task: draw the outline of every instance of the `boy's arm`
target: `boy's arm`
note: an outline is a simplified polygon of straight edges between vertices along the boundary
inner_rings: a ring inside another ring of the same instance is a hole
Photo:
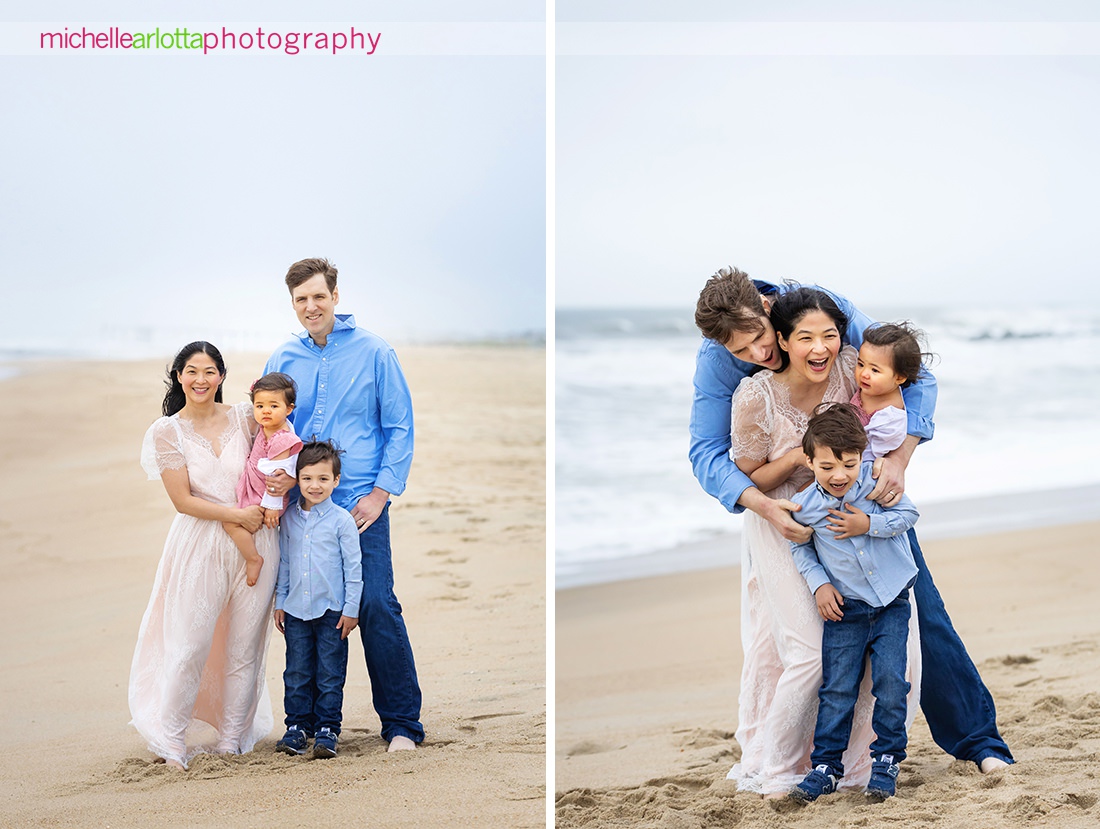
[[[815,593],[823,585],[829,583],[829,578],[817,555],[812,537],[808,542],[803,543],[791,542],[791,552],[797,568],[802,575],[810,589],[811,593]]]
[[[827,621],[840,621],[843,617],[842,607],[844,603],[843,597],[830,582],[828,575],[821,563],[816,551],[813,538],[806,543],[791,543],[791,551],[798,568],[814,597],[820,616]]]
[[[344,601],[341,616],[358,619],[363,590],[362,569],[362,554],[359,542],[359,535],[354,519],[348,514],[339,524],[339,544],[341,553],[344,585]]]
[[[290,546],[288,521],[284,521],[280,527],[279,538],[280,557],[275,594],[275,609],[279,611],[283,610],[289,591],[289,564]]]

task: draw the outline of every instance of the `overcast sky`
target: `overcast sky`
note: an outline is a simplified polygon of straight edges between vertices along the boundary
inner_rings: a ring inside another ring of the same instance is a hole
[[[691,306],[706,277],[721,265],[736,264],[755,277],[820,282],[864,303],[960,301],[1023,305],[1072,294],[1093,304],[1100,300],[1100,243],[1095,228],[1100,189],[1100,110],[1100,35],[1081,24],[1052,30],[1035,25],[999,30],[904,26],[880,32],[845,20],[1035,21],[1096,19],[1081,3],[999,3],[993,16],[990,3],[929,4],[778,3],[771,20],[827,20],[825,27],[753,29],[757,41],[737,41],[746,31],[712,25],[627,28],[559,25],[557,70],[557,306]],[[559,20],[712,20],[761,22],[760,4],[686,4],[674,13],[657,3],[624,4],[559,2]]]
[[[341,310],[392,341],[500,336],[544,330],[545,316],[545,65],[543,56],[401,56],[371,56],[141,56],[112,54],[0,56],[0,156],[0,250],[4,252],[5,323],[0,348],[65,346],[152,327],[200,335],[237,329],[277,341],[297,327],[281,277],[292,262],[308,256],[328,256],[340,267]],[[225,3],[54,3],[4,3],[2,22],[49,21],[76,27],[86,22],[343,21],[369,27],[378,21],[541,21],[542,3],[318,3],[235,3],[227,13]]]

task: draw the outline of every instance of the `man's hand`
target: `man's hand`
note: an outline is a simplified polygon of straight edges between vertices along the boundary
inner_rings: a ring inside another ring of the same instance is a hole
[[[870,528],[870,519],[867,514],[850,503],[845,503],[844,507],[848,512],[832,509],[828,511],[830,517],[827,521],[827,528],[835,534],[835,538],[839,540],[867,534]]]
[[[793,519],[791,513],[799,511],[802,507],[786,499],[772,499],[765,495],[758,489],[754,487],[745,490],[739,499],[741,505],[754,512],[774,526],[786,540],[798,543],[806,543],[812,536],[812,529],[800,524]]]
[[[337,629],[341,631],[340,638],[342,640],[347,638],[350,634],[358,625],[358,621],[357,617],[351,617],[343,615],[342,614],[337,625]]]
[[[869,500],[874,500],[884,507],[891,507],[897,504],[905,490],[905,472],[912,454],[919,442],[919,438],[908,434],[901,446],[876,461],[873,467],[872,476],[876,481],[876,486],[868,496]]]
[[[280,514],[278,510],[269,509],[265,508],[261,508],[264,514],[263,523],[265,527],[272,528],[278,528],[279,524]]]
[[[273,495],[283,498],[296,483],[296,479],[280,469],[271,475],[265,476],[265,484],[268,492]]]
[[[365,531],[381,514],[389,498],[389,492],[375,487],[369,495],[362,497],[350,511],[355,521],[359,533]]]
[[[275,626],[279,632],[285,634],[285,611],[281,609],[275,609],[273,615]]]
[[[844,603],[843,596],[829,583],[825,583],[815,593],[815,600],[821,617],[827,621],[841,621],[843,614],[841,608]]]

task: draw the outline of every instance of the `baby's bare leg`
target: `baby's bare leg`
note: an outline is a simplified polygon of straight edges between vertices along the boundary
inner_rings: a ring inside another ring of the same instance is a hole
[[[246,582],[248,586],[254,586],[258,580],[264,561],[257,549],[252,535],[241,524],[223,523],[223,527],[239,550],[246,563]]]

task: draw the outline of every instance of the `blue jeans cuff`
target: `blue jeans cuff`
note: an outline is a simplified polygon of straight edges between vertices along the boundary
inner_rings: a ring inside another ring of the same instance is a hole
[[[388,742],[392,741],[395,737],[402,736],[407,738],[416,744],[420,744],[423,740],[423,735],[419,735],[403,728],[399,727],[394,727],[388,737],[386,738]]]
[[[992,757],[1011,765],[1015,763],[1014,759],[994,750],[989,750],[987,749],[979,753],[972,761],[980,767],[981,763],[987,758]]]

